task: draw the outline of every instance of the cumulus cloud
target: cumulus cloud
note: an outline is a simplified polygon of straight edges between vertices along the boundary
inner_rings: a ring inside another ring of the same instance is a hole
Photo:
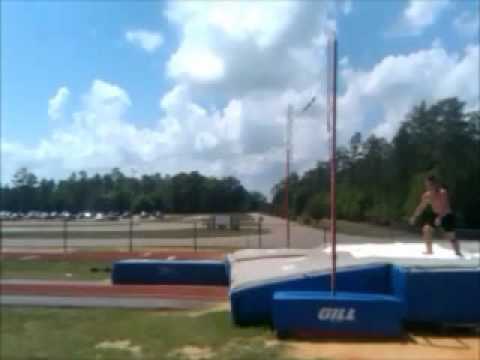
[[[353,7],[352,0],[343,0],[342,5],[342,11],[344,15],[349,15],[352,11]]]
[[[57,120],[61,118],[63,113],[63,109],[68,100],[69,96],[70,96],[70,92],[68,88],[63,86],[58,89],[56,93],[53,97],[49,99],[48,104],[48,114],[49,118],[53,120]]]
[[[228,98],[241,96],[255,89],[256,91],[289,87],[302,88],[314,78],[319,76],[318,58],[322,48],[315,42],[324,32],[327,25],[327,2],[298,2],[277,0],[279,1],[244,2],[220,2],[214,1],[170,2],[166,14],[170,22],[179,28],[181,35],[179,47],[168,61],[168,76],[179,82],[188,82],[196,87],[192,90],[203,94],[221,94]]]
[[[293,169],[299,171],[305,170],[326,157],[328,146],[325,119],[325,88],[324,45],[325,33],[335,25],[330,18],[326,2],[317,1],[307,2],[232,2],[170,2],[167,7],[167,17],[180,33],[179,45],[168,60],[167,74],[175,84],[159,98],[159,116],[152,126],[139,126],[129,115],[134,103],[127,90],[117,84],[98,79],[93,81],[81,99],[81,107],[73,113],[67,125],[55,129],[50,136],[31,147],[10,141],[2,141],[2,170],[7,178],[18,166],[27,166],[42,176],[63,176],[76,170],[105,171],[117,166],[127,171],[133,167],[140,173],[158,171],[164,174],[196,170],[215,176],[235,175],[251,189],[258,189],[268,193],[272,185],[283,176],[286,111],[289,104],[298,110],[317,94],[317,103],[305,113],[295,115]],[[338,99],[339,143],[345,143],[354,132],[361,131],[365,136],[373,132],[390,138],[412,106],[424,99],[432,101],[448,96],[458,96],[472,107],[478,106],[478,76],[478,45],[470,45],[461,52],[448,52],[438,41],[434,46],[409,53],[387,56],[369,68],[358,68],[345,56],[341,62],[341,79],[344,85]]]
[[[340,59],[339,64],[341,67],[345,67],[349,66],[350,62],[348,57],[346,56],[345,56]]]
[[[453,20],[453,26],[457,32],[464,36],[469,37],[474,37],[479,38],[479,18],[480,16],[478,12],[463,12]]]
[[[140,30],[130,30],[125,33],[125,39],[132,44],[140,47],[148,53],[152,53],[156,50],[162,45],[164,41],[163,36],[159,32],[155,32],[146,30],[138,29]]]
[[[401,17],[391,30],[390,28],[386,33],[387,36],[414,36],[419,35],[427,28],[435,23],[443,12],[451,5],[451,0],[409,0],[409,1],[403,12]]]
[[[412,30],[417,32],[421,31],[425,28],[433,24],[441,13],[442,11],[446,9],[450,2],[449,0],[437,0],[433,1],[415,0],[410,0],[408,5],[404,12],[404,18],[410,26]]]
[[[126,169],[134,167],[141,173],[156,171],[164,173],[173,173],[198,169],[207,174],[221,176],[231,174],[241,177],[249,186],[269,192],[273,174],[264,172],[279,168],[283,158],[284,134],[284,111],[289,101],[305,97],[300,93],[265,93],[231,100],[222,108],[206,109],[192,99],[188,85],[177,85],[162,97],[160,105],[164,113],[153,127],[138,127],[128,119],[128,109],[133,106],[128,93],[118,85],[95,79],[82,98],[82,109],[72,114],[72,121],[64,127],[55,129],[51,135],[30,148],[18,143],[6,141],[2,142],[2,170],[7,178],[20,166],[27,166],[41,176],[59,177],[80,169],[103,172],[115,167]],[[299,126],[302,132],[305,126]]]
[[[478,108],[478,82],[471,79],[479,79],[479,45],[471,45],[466,47],[463,53],[448,53],[444,48],[437,46],[404,55],[388,56],[383,59],[368,71],[350,69],[345,75],[345,80],[348,85],[345,93],[341,96],[339,105],[341,116],[340,123],[348,123],[355,128],[360,129],[370,130],[379,135],[391,138],[408,111],[421,100],[433,101],[452,96],[459,96],[461,100],[466,101],[469,108]]]

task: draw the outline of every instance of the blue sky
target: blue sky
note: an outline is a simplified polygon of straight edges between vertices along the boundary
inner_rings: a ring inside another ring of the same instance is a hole
[[[338,16],[338,26],[341,38],[340,51],[348,56],[353,65],[367,68],[373,65],[385,56],[393,54],[405,54],[423,48],[429,47],[436,38],[440,39],[447,50],[461,50],[470,39],[453,30],[452,19],[457,15],[466,11],[473,14],[478,11],[478,1],[472,0],[462,0],[453,2],[440,14],[434,23],[417,36],[387,34],[391,29],[395,29],[401,15],[409,2],[401,0],[393,0],[389,1],[383,0],[353,1],[352,13],[348,16]],[[434,2],[438,0],[420,0],[425,3]]]
[[[339,93],[340,138],[344,142],[355,131],[391,137],[411,105],[424,99],[433,101],[444,96],[459,96],[472,108],[478,107],[478,89],[466,81],[478,78],[478,69],[471,64],[478,62],[478,0],[457,1],[439,0],[403,1],[337,1],[336,11],[328,1],[194,2],[8,1],[1,3],[1,60],[2,182],[7,181],[18,167],[26,165],[41,176],[58,178],[82,169],[102,172],[117,166],[127,171],[172,173],[193,170],[217,176],[236,175],[249,187],[267,192],[270,186],[281,177],[283,118],[287,102],[299,106],[315,93],[321,100],[324,89],[324,44],[321,36],[335,24],[338,34],[341,70]],[[296,130],[295,161],[298,172],[304,170],[326,155],[326,148],[317,144],[327,141],[321,121],[323,105],[320,101]],[[49,102],[57,95],[56,115],[49,114]],[[150,36],[154,44],[148,47],[145,36]],[[430,86],[426,86],[425,79],[435,79]],[[442,83],[441,76],[449,79],[448,83]]]
[[[148,124],[158,111],[158,98],[160,93],[167,91],[171,83],[163,77],[165,61],[178,42],[175,32],[170,29],[162,17],[162,3],[146,2],[69,2],[55,1],[40,3],[13,1],[2,4],[2,115],[4,136],[8,138],[12,137],[33,144],[42,136],[46,136],[49,130],[46,103],[59,86],[67,84],[73,93],[81,93],[89,86],[92,79],[100,78],[121,84],[126,87],[135,101],[135,120]],[[170,39],[159,51],[151,55],[142,52],[124,41],[124,34],[128,29],[144,27],[161,32]],[[29,106],[25,106],[27,98]],[[75,101],[70,106],[75,107]]]

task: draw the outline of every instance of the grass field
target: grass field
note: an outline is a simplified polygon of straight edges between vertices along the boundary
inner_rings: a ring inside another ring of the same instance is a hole
[[[226,310],[198,313],[103,309],[55,309],[33,308],[10,308],[6,307],[1,309],[1,341],[0,358],[7,360],[27,359],[46,360],[68,359],[75,360],[97,359],[103,360],[143,359],[199,360],[203,359],[216,360],[287,360],[282,343],[278,342],[270,329],[265,327],[245,328],[234,327]]]
[[[41,260],[34,260],[2,259],[0,267],[0,277],[3,279],[38,279],[61,280],[102,280],[110,277],[110,274],[103,271],[97,271],[107,268],[111,268],[111,262],[87,261]]]
[[[352,360],[390,359],[401,360],[424,360],[431,359],[454,360],[479,359],[480,343],[478,336],[473,333],[456,332],[450,334],[420,331],[405,338],[388,341],[382,340],[302,341],[278,341],[269,327],[235,327],[226,308],[222,305],[216,309],[204,310],[194,312],[180,311],[125,310],[113,309],[61,309],[17,307],[1,307],[0,344],[0,358],[7,360],[62,360],[66,359],[79,360],[95,359],[108,360],[142,359],[149,360],[325,360],[331,359]]]

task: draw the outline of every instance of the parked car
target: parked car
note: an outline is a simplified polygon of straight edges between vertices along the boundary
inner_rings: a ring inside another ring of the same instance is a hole
[[[106,218],[107,220],[114,221],[119,219],[119,214],[115,212],[109,212],[108,214],[107,212]]]
[[[103,213],[99,212],[97,214],[96,212],[95,219],[96,221],[100,221],[105,220],[105,217]]]
[[[10,215],[9,221],[10,220],[19,220],[23,218],[23,214],[15,212],[12,212]]]
[[[81,213],[81,218],[84,219],[91,219],[93,218],[93,214],[92,213],[88,211],[85,211]]]
[[[25,218],[28,219],[32,220],[34,219],[38,219],[39,217],[39,215],[37,211],[29,211],[25,214]]]

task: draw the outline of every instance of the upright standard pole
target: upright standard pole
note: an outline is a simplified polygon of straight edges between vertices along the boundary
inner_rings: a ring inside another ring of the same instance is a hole
[[[2,254],[3,250],[3,226],[2,228],[3,224],[3,221],[0,217],[0,254]]]
[[[331,96],[331,107],[332,111],[331,116],[332,123],[331,124],[331,153],[330,176],[330,187],[331,219],[330,223],[331,229],[332,257],[332,264],[331,287],[332,294],[335,295],[336,289],[336,262],[337,258],[336,249],[336,108],[337,64],[337,42],[334,34],[331,39],[332,63],[331,70],[329,70],[332,81],[331,82],[332,89]]]
[[[258,246],[261,250],[262,246],[262,221],[259,217],[258,222]]]
[[[286,168],[285,191],[285,205],[286,227],[286,238],[287,248],[290,248],[290,227],[289,204],[289,181],[290,169],[291,147],[291,140],[292,122],[293,110],[290,104],[287,109],[287,118],[286,141]]]

